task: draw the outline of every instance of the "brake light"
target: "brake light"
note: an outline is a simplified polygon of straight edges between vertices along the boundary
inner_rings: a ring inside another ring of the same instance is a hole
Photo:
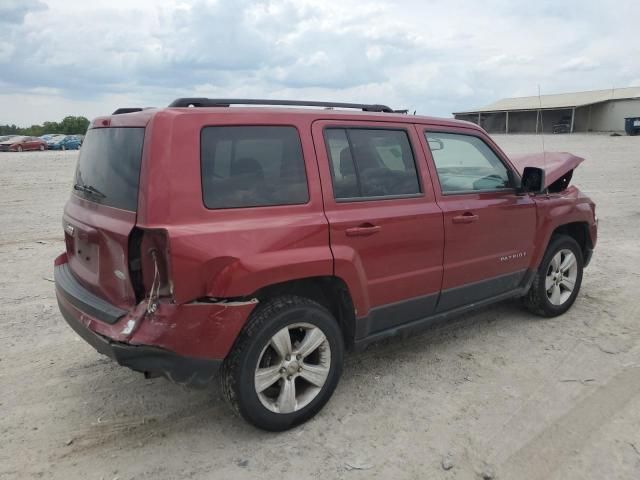
[[[165,229],[144,229],[136,227],[129,237],[129,264],[130,274],[138,303],[146,300],[148,313],[153,313],[157,308],[158,303],[162,300],[173,301],[173,284],[171,280],[170,271],[168,235]]]

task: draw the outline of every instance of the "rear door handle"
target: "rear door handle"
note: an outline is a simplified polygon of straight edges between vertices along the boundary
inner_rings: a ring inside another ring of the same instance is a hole
[[[470,212],[466,212],[465,214],[456,216],[452,219],[453,223],[460,224],[467,224],[476,222],[479,218],[479,216],[474,214]]]
[[[368,236],[377,233],[381,230],[380,226],[369,224],[364,224],[357,227],[347,228],[346,233],[347,236]]]

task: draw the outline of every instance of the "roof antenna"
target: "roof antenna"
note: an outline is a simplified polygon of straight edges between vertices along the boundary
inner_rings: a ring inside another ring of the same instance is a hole
[[[543,115],[541,97],[540,85],[538,83],[538,92],[539,108],[540,116],[541,132],[541,136],[543,155],[543,163],[546,170],[546,153],[544,135],[544,130]]]

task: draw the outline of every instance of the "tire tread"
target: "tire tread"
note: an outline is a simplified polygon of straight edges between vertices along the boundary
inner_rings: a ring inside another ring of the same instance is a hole
[[[539,267],[536,272],[529,291],[522,298],[522,302],[525,308],[536,315],[543,317],[552,317],[563,313],[571,307],[577,295],[573,299],[566,308],[562,308],[560,313],[547,307],[546,294],[543,287],[544,283],[543,276],[546,276],[546,266],[551,256],[558,248],[562,243],[571,243],[575,247],[576,261],[579,262],[580,274],[580,281],[577,286],[578,292],[581,285],[581,280],[583,265],[582,251],[574,238],[570,236],[562,234],[558,234],[552,236],[544,256]]]
[[[241,410],[237,392],[237,380],[245,353],[251,344],[254,338],[265,326],[268,321],[281,311],[292,307],[311,306],[322,310],[331,315],[325,307],[310,299],[293,295],[283,295],[269,300],[261,304],[254,310],[231,350],[224,361],[220,371],[220,379],[221,389],[224,397],[236,415],[246,419]]]

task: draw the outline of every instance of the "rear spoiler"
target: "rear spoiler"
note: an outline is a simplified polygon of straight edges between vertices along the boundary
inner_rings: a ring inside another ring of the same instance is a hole
[[[125,114],[130,113],[139,112],[147,109],[154,108],[152,107],[122,107],[117,109],[111,114],[114,115]]]

